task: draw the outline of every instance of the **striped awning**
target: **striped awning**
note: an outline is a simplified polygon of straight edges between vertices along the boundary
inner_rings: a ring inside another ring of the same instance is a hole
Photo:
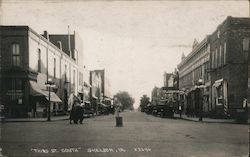
[[[50,101],[53,102],[61,103],[62,102],[60,98],[53,92],[50,91]],[[49,91],[43,91],[46,95],[46,99],[49,100]]]
[[[46,95],[43,90],[41,90],[38,84],[36,83],[38,82],[33,81],[29,81],[30,85],[30,95],[35,96],[46,96]]]

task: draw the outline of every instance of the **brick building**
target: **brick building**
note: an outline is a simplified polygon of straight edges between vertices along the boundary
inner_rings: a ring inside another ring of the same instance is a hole
[[[49,34],[45,31],[44,35],[40,35],[28,26],[0,26],[0,43],[1,59],[2,59],[0,67],[1,71],[0,79],[1,85],[1,100],[4,101],[6,116],[10,117],[45,116],[46,106],[48,103],[48,91],[45,83],[50,77],[56,85],[51,94],[51,111],[62,111],[67,109],[67,98],[72,93],[77,95],[80,88],[79,85],[79,75],[81,71],[78,64],[78,60],[77,56],[72,58],[72,54],[81,53],[81,51],[73,41],[72,43],[64,41],[59,37],[51,43]],[[69,36],[73,40],[77,41],[75,33],[70,35],[62,35],[65,36]],[[69,45],[65,47],[72,47],[68,51],[63,49],[64,45]]]
[[[199,80],[202,80],[203,88],[202,86],[203,103],[202,110],[209,113],[212,116],[227,116],[236,117],[243,112],[243,101],[247,96],[249,73],[249,54],[250,20],[249,18],[240,18],[228,17],[222,24],[221,23],[212,34],[207,36],[202,42],[198,43],[194,46],[192,51],[188,56],[184,58],[178,66],[179,72],[179,88],[186,91],[188,93],[196,88]],[[188,104],[194,105],[193,108],[198,108],[199,104],[188,100]],[[191,101],[196,96],[191,96]]]
[[[250,18],[240,18],[228,17],[223,23],[219,25],[215,31],[211,35],[210,47],[211,55],[210,61],[211,65],[211,70],[212,96],[212,104],[214,108],[219,108],[216,110],[221,112],[226,115],[230,115],[234,117],[238,115],[238,113],[242,111],[243,105],[243,101],[247,96],[248,78],[249,48],[250,26]]]

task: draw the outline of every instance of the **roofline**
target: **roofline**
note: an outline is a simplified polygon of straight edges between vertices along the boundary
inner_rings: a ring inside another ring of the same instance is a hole
[[[208,35],[199,43],[198,44],[184,59],[184,60],[180,62],[177,66],[177,68],[178,68],[183,65],[189,60],[190,60],[190,58],[194,56],[197,52],[198,51],[201,49],[204,44],[208,43],[208,41],[210,37],[210,35]]]

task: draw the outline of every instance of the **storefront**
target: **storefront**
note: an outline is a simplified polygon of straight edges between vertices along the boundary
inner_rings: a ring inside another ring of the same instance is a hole
[[[212,99],[213,109],[215,113],[216,116],[227,116],[228,114],[228,96],[227,89],[228,91],[227,81],[224,79],[220,79],[216,81],[215,81],[212,87]]]
[[[47,113],[47,106],[49,102],[49,98],[50,100],[50,111],[55,115],[61,114],[62,111],[63,113],[63,105],[61,99],[54,93],[56,92],[50,91],[42,90],[37,83],[38,82],[33,81],[29,81],[30,85],[30,107],[31,109],[29,113],[28,111],[28,115],[31,117],[46,117]],[[50,95],[50,99],[49,97]]]

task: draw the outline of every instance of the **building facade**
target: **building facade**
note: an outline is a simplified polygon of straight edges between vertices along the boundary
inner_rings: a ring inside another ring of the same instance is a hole
[[[212,116],[236,117],[244,111],[243,102],[247,97],[249,74],[248,70],[249,58],[249,42],[250,18],[237,18],[229,17],[221,24],[220,24],[214,32],[206,37],[202,42],[195,44],[191,53],[187,57],[183,58],[181,62],[178,66],[179,72],[179,88],[187,92],[187,104],[197,111],[200,110],[200,105],[195,102],[195,98],[197,94],[191,92],[198,88],[202,91],[202,111]]]
[[[49,35],[46,31],[42,36],[27,26],[0,26],[0,49],[2,58],[1,67],[1,74],[0,78],[2,86],[1,87],[1,97],[5,104],[5,112],[7,117],[24,117],[31,116],[36,117],[45,116],[47,111],[46,107],[48,103],[48,88],[45,84],[49,78],[52,79],[55,85],[51,93],[51,111],[63,111],[67,110],[67,101],[68,97],[71,93],[77,95],[79,87],[79,74],[81,71],[77,63],[77,57],[74,58],[62,50],[62,46],[67,44],[58,38],[56,43],[51,42],[49,39]],[[72,51],[80,53],[81,52],[74,47]],[[72,37],[75,38],[73,33]]]
[[[91,96],[92,100],[91,100],[94,105],[95,103],[95,99],[96,97],[98,101],[96,102],[100,104],[101,105],[105,105],[110,106],[113,98],[113,96],[111,93],[111,88],[109,78],[108,78],[105,70],[104,69],[102,70],[94,70],[90,72],[90,76],[91,88]]]
[[[210,46],[209,42],[210,38],[208,35],[204,40],[199,43],[196,41],[194,42],[192,51],[185,57],[183,57],[181,62],[177,67],[179,71],[179,89],[186,92],[186,101],[188,101],[184,107],[184,110],[188,112],[191,111],[197,115],[200,106],[196,103],[195,98],[197,94],[195,92],[196,87],[201,79],[204,86],[202,90],[204,96],[204,100],[203,110],[204,112],[208,112],[212,110],[211,107],[211,99],[210,95],[211,89],[211,82],[209,72],[210,67],[209,69],[210,63],[209,65],[210,53]]]
[[[96,114],[98,114],[99,108],[101,108],[97,105],[101,102],[101,95],[103,95],[103,93],[101,93],[102,84],[101,75],[100,73],[94,71],[90,71],[90,86],[91,84],[90,93],[90,102],[92,107]]]
[[[228,17],[223,23],[219,25],[215,31],[211,35],[211,39],[210,43],[211,47],[211,56],[210,60],[211,66],[211,72],[212,94],[212,101],[213,107],[218,108],[217,111],[220,111],[222,114],[230,116],[235,117],[242,112],[243,106],[243,102],[247,97],[248,78],[249,50],[250,24],[250,18],[238,18]]]

